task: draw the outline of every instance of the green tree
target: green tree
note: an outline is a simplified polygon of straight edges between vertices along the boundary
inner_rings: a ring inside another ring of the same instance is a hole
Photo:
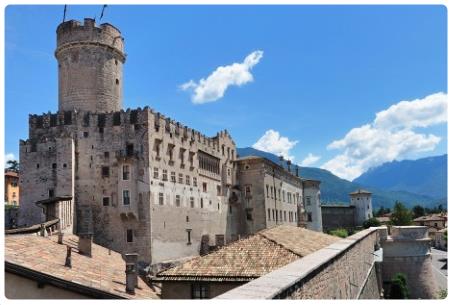
[[[18,172],[19,168],[19,162],[16,160],[9,160],[6,162],[7,166],[6,169],[11,171]]]
[[[331,235],[343,238],[349,237],[347,236],[349,235],[347,230],[342,228],[338,229],[332,230],[328,233]]]
[[[413,217],[414,219],[425,215],[425,211],[424,207],[423,207],[420,205],[415,205],[412,209]]]
[[[407,285],[406,279],[406,275],[402,273],[396,273],[393,277],[391,281],[391,285],[389,294],[389,298],[392,299],[407,299],[409,295],[409,291]]]
[[[398,226],[403,226],[410,225],[412,222],[412,214],[410,210],[406,208],[406,206],[401,203],[402,202],[397,201],[394,206],[393,211],[390,218],[392,224]]]
[[[367,229],[367,228],[372,227],[377,227],[381,225],[380,221],[377,218],[373,217],[369,219],[365,221],[364,220],[363,227]]]

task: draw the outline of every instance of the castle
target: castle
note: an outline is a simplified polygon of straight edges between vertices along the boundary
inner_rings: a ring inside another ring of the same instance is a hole
[[[28,226],[57,218],[60,222],[60,230],[77,234],[88,254],[91,241],[122,253],[137,253],[141,262],[152,264],[208,252],[210,247],[217,247],[277,224],[309,227],[304,207],[304,192],[317,199],[319,191],[318,182],[304,180],[276,164],[262,158],[238,158],[234,141],[225,129],[211,138],[147,107],[122,110],[122,67],[126,60],[123,38],[119,30],[111,24],[96,25],[94,20],[86,18],[83,24],[73,20],[61,23],[57,29],[57,47],[55,54],[58,64],[59,90],[58,112],[29,116],[29,138],[20,142],[21,175],[19,183],[22,190],[19,225]]]

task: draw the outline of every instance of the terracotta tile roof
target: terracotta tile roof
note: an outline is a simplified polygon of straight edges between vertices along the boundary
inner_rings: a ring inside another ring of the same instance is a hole
[[[444,216],[436,215],[426,215],[424,216],[419,217],[413,220],[416,222],[419,221],[444,221],[445,219],[445,217]]]
[[[248,281],[270,272],[339,240],[339,238],[325,234],[297,227],[282,225],[274,228],[263,230],[252,236],[232,243],[208,255],[194,258],[178,266],[159,273],[157,278],[162,281],[185,280],[231,281]]]
[[[135,289],[135,296],[125,292],[125,262],[122,258],[121,254],[92,243],[92,258],[79,254],[77,249],[78,237],[74,235],[69,235],[65,234],[63,244],[61,245],[57,243],[57,236],[45,237],[34,235],[5,235],[5,261],[13,266],[48,276],[55,277],[69,284],[77,284],[91,290],[94,289],[114,295],[119,298],[136,299],[154,299],[159,298],[159,287],[150,287],[139,278],[138,288]],[[72,248],[72,268],[65,267],[66,249],[69,244]]]

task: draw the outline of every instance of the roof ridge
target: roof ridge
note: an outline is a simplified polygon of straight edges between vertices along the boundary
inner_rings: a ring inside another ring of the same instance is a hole
[[[282,244],[279,243],[273,239],[261,233],[265,233],[263,232],[269,229],[267,229],[262,231],[261,231],[256,234],[260,235],[269,241],[273,243],[290,252],[300,257],[301,259],[303,256],[301,254],[293,250],[288,248]]]

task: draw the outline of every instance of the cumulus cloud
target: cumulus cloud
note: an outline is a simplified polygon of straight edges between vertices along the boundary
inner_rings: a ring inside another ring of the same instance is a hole
[[[429,151],[433,151],[442,138],[435,135],[422,133],[416,130],[418,128],[427,127],[447,122],[447,96],[443,93],[435,93],[424,98],[411,101],[402,101],[376,114],[375,120],[371,123],[350,130],[342,139],[336,140],[328,145],[327,149],[343,151],[320,167],[329,170],[341,178],[352,180],[370,168],[395,160],[401,160],[409,154]]]
[[[3,166],[7,166],[7,162],[10,160],[16,160],[16,158],[14,154],[12,153],[7,153],[5,156],[5,165]]]
[[[279,132],[269,129],[264,134],[252,147],[256,149],[275,154],[279,156],[281,155],[286,159],[293,161],[294,157],[290,155],[290,150],[299,142],[295,140],[290,140],[286,137],[281,136]]]
[[[317,162],[321,157],[319,156],[314,155],[311,153],[309,153],[306,158],[301,161],[300,165],[303,166],[309,166]]]
[[[258,50],[249,54],[242,63],[235,63],[225,66],[220,66],[205,79],[204,77],[197,82],[191,80],[181,85],[180,84],[180,89],[185,91],[189,90],[192,91],[191,100],[194,104],[201,104],[215,101],[223,97],[228,87],[233,85],[240,86],[253,81],[253,76],[249,71],[260,61],[263,56],[263,51]]]
[[[447,96],[443,93],[437,93],[428,96],[422,99],[417,99],[413,101],[402,101],[392,106],[387,109],[376,114],[376,118],[373,124],[377,127],[386,129],[401,128],[427,127],[433,125],[447,122]]]

